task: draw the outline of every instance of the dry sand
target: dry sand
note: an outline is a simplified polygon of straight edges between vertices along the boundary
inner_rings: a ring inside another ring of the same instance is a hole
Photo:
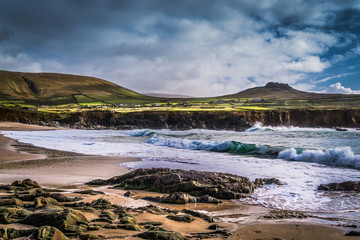
[[[90,156],[44,149],[25,144],[20,144],[13,140],[0,135],[0,183],[8,184],[18,179],[32,178],[45,186],[68,186],[64,188],[89,188],[78,183],[98,178],[108,178],[128,172],[128,170],[120,167],[118,164],[129,161],[138,161],[133,159],[114,157]],[[261,220],[261,216],[270,210],[257,206],[240,205],[230,201],[226,201],[221,205],[203,204],[191,204],[183,205],[157,204],[160,206],[178,210],[185,209],[205,210],[216,216],[236,216],[245,220],[234,224],[223,222],[219,224],[230,230],[235,230],[233,236],[228,239],[265,240],[284,239],[305,240],[327,240],[360,239],[360,237],[343,237],[345,229],[337,228],[318,224],[290,222],[285,221],[276,223],[270,220]],[[208,232],[207,228],[210,224],[198,218],[194,223],[178,223],[168,219],[163,215],[156,215],[144,212],[136,216],[139,222],[154,221],[161,221],[165,229],[179,232],[185,235],[192,232]],[[142,206],[149,203],[140,199],[146,196],[153,196],[158,194],[136,191],[134,198],[123,197],[124,190],[108,189],[104,188],[96,189],[106,192],[105,198],[109,199],[112,203],[130,207]],[[53,128],[6,122],[0,122],[0,130],[11,130],[15,131],[28,130],[52,130]],[[94,233],[116,238],[115,236],[128,236],[124,239],[138,239],[140,238],[129,237],[135,233],[123,230],[101,230]],[[99,196],[86,196],[85,201],[91,201],[100,197]],[[88,214],[89,221],[94,217]],[[67,195],[77,195],[72,192]]]

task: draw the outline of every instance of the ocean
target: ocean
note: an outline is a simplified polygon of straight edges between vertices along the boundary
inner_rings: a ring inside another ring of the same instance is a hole
[[[351,224],[360,224],[360,193],[352,192],[326,192],[316,190],[319,185],[333,182],[354,181],[360,181],[360,131],[353,129],[343,132],[325,128],[272,127],[256,124],[245,132],[205,130],[190,130],[182,131],[141,129],[137,130],[64,130],[42,131],[0,131],[6,136],[16,139],[21,142],[45,148],[95,155],[128,157],[141,159],[141,161],[125,163],[121,166],[132,169],[141,168],[162,167],[178,169],[225,172],[247,177],[253,180],[257,178],[279,178],[285,185],[269,185],[256,190],[250,198],[239,200],[244,203],[257,204],[271,208],[302,211],[328,218],[336,218],[338,223]]]

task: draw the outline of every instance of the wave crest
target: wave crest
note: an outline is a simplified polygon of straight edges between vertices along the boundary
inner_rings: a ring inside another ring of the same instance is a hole
[[[145,130],[141,130],[133,132],[132,132],[128,135],[135,137],[146,136],[150,136],[155,134],[156,133],[150,130],[146,129]]]
[[[325,150],[326,151],[320,150],[307,150],[300,152],[293,148],[288,149],[284,150],[279,153],[278,158],[287,160],[291,160],[307,162],[313,162],[333,166],[340,166],[353,167],[359,169],[360,167],[360,156],[356,156],[352,151],[350,147],[336,147],[338,148],[333,148]]]

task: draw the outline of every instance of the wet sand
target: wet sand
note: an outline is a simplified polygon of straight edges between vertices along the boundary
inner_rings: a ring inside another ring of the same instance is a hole
[[[37,181],[43,186],[60,187],[64,189],[88,189],[83,183],[87,181],[99,178],[105,179],[128,172],[130,170],[120,167],[120,163],[139,160],[134,159],[115,157],[92,156],[46,149],[19,143],[0,134],[0,183],[9,184],[16,180],[30,178]],[[325,240],[360,239],[360,237],[343,237],[344,233],[350,230],[312,223],[308,221],[282,220],[283,221],[265,220],[260,217],[270,210],[259,206],[242,205],[229,201],[219,205],[205,204],[194,204],[180,205],[151,203],[159,206],[177,210],[185,209],[204,210],[213,216],[218,216],[229,222],[218,223],[235,233],[229,239],[239,239],[304,239]],[[144,213],[136,216],[140,222],[153,221],[160,221],[166,229],[179,232],[184,235],[194,232],[209,232],[207,228],[210,224],[200,219],[192,223],[178,223],[170,220],[161,215]],[[149,203],[141,199],[146,196],[153,196],[162,194],[134,191],[134,198],[123,197],[124,190],[110,189],[104,187],[96,189],[106,192],[105,198],[109,199],[112,203],[128,207],[136,207],[148,205]],[[55,128],[42,127],[17,123],[0,122],[0,130],[20,131],[25,130],[51,130]],[[95,233],[109,237],[121,235],[123,237],[129,235],[129,231],[109,230],[101,230]],[[89,202],[100,197],[98,196],[86,196],[85,201]],[[139,239],[132,237],[127,237],[124,239]],[[90,213],[88,219],[93,218]],[[77,194],[67,193],[72,196]]]
[[[47,149],[33,146],[29,144],[20,143],[10,138],[5,137],[0,134],[0,183],[5,184],[9,184],[16,180],[29,178],[34,179],[44,186],[52,186],[50,187],[60,186],[82,184],[93,179],[106,178],[117,175],[122,175],[130,170],[120,167],[120,164],[132,161],[138,161],[138,159],[117,157],[96,156],[79,154],[75,153]],[[19,123],[5,122],[0,122],[0,131],[42,131],[60,129]]]

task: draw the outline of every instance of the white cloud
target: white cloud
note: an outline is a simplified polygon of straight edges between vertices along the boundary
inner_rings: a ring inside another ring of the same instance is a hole
[[[360,94],[360,91],[354,90],[350,89],[352,88],[347,88],[343,86],[341,86],[343,85],[339,82],[336,83],[331,85],[324,91],[325,93],[334,94]]]
[[[318,56],[308,56],[300,60],[292,62],[287,65],[286,68],[290,70],[302,72],[321,72],[330,65],[328,62],[322,62]]]
[[[86,4],[87,8],[72,16],[71,11],[63,12],[61,8],[49,9],[61,15],[49,14],[53,16],[69,16],[45,19],[37,25],[29,19],[23,20],[27,28],[21,26],[14,27],[14,34],[2,38],[10,44],[21,46],[22,53],[12,56],[0,52],[0,66],[4,69],[20,71],[47,71],[87,75],[103,78],[139,92],[159,92],[198,96],[210,96],[234,93],[250,87],[264,85],[270,81],[287,83],[305,90],[315,88],[314,83],[327,81],[337,76],[325,78],[317,82],[306,81],[308,76],[313,73],[321,73],[338,61],[342,61],[360,53],[360,47],[354,48],[346,55],[335,57],[330,61],[321,57],[334,47],[338,48],[348,46],[354,41],[354,35],[325,30],[321,27],[339,10],[345,8],[344,1],[334,2],[294,0],[295,1],[273,0],[212,1],[202,6],[186,0],[170,4],[160,1],[142,2],[133,0],[124,5],[115,0],[113,9],[102,9],[103,5],[99,3]],[[59,31],[52,27],[60,25]],[[26,13],[34,13],[26,8]],[[3,15],[10,12],[4,10]],[[91,9],[96,10],[94,15]],[[120,3],[119,9],[115,8]],[[36,16],[38,22],[40,17]]]
[[[352,72],[354,73],[345,73],[331,76],[327,77],[324,78],[319,80],[315,81],[317,83],[326,82],[333,79],[340,78],[351,75],[357,74],[357,72]]]

